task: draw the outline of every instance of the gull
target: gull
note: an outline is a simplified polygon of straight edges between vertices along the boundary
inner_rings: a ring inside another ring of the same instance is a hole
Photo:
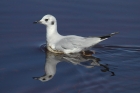
[[[65,35],[60,35],[57,30],[57,21],[55,17],[52,15],[48,14],[44,16],[43,17],[41,20],[33,22],[35,23],[39,23],[42,24],[46,26],[46,33],[47,49],[50,51],[56,53],[62,53],[67,54],[76,53],[83,52],[81,53],[85,54],[85,51],[90,50],[90,48],[97,44],[98,43],[105,40],[114,35],[118,33],[119,32],[115,32],[108,35],[97,37],[85,37],[74,35],[69,35],[63,36]]]

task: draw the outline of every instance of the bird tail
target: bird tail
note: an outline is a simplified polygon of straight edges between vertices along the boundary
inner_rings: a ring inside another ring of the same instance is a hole
[[[115,33],[111,33],[111,34],[99,37],[99,39],[100,37],[102,41],[103,40],[108,39],[108,38],[113,36],[114,35],[119,33],[117,32],[113,32]]]

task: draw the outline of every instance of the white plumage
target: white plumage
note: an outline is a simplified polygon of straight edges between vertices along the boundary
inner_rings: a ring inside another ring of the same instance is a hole
[[[44,24],[47,28],[46,27],[47,32],[46,30],[46,35],[47,47],[49,51],[57,53],[64,53],[66,54],[71,53],[75,53],[87,50],[88,49],[98,43],[112,36],[113,34],[114,36],[117,32],[109,34],[110,35],[107,35],[99,37],[83,37],[74,35],[70,35],[64,36],[60,35],[57,30],[57,21],[55,17],[51,15],[47,14],[49,15],[45,15],[40,21],[36,21],[33,23],[37,23]]]

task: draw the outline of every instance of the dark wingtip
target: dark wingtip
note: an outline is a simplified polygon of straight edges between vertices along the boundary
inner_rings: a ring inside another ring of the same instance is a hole
[[[120,32],[115,32],[108,35],[99,37],[101,38],[101,40],[106,39],[114,35],[119,33]]]
[[[102,39],[106,39],[112,36],[102,36],[100,37],[102,41]]]

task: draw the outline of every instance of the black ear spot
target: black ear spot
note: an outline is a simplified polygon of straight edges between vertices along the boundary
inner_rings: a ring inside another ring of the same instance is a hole
[[[51,25],[54,25],[54,21],[53,22],[52,20]]]
[[[53,75],[49,75],[49,78],[53,77],[51,76]]]

